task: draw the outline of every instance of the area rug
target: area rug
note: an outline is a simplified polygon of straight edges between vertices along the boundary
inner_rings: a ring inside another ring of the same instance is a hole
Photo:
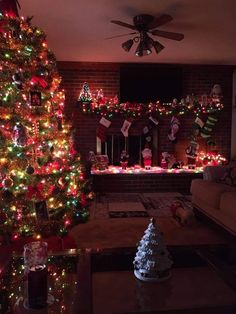
[[[172,217],[171,205],[176,202],[180,202],[183,207],[189,210],[192,210],[191,197],[182,195],[179,193],[129,193],[124,194],[116,193],[112,193],[104,196],[102,201],[107,214],[109,218],[121,218],[144,217]],[[103,204],[98,204],[101,212],[101,205]]]
[[[106,198],[109,203],[121,203],[132,202],[136,203],[140,202],[140,194],[136,193],[113,193],[109,194],[106,194]]]
[[[129,197],[127,201],[121,201],[122,199],[120,198],[118,203],[117,200],[112,202],[109,198],[108,208],[109,212],[109,217],[112,218],[121,218],[140,217],[147,217],[149,216],[143,205],[140,201],[140,200],[133,201],[131,202]],[[133,200],[135,200],[134,198],[130,198]]]
[[[144,207],[146,209],[150,216],[165,217],[169,217],[173,215],[172,210],[171,212],[171,207],[174,203],[179,202],[182,206],[183,207],[189,210],[191,210],[192,209],[191,200],[184,196],[171,196],[167,195],[169,196],[155,196],[149,197],[143,196],[141,200]]]
[[[114,211],[109,211],[109,217],[112,218],[132,218],[137,217],[135,218],[139,217],[143,218],[144,217],[149,217],[148,213],[145,211],[116,211],[112,212]]]

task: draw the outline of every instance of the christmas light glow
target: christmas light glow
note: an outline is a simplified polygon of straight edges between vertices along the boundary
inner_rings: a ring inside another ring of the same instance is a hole
[[[44,32],[31,24],[31,19],[20,18],[6,14],[0,14],[0,137],[0,177],[1,181],[0,194],[0,212],[1,216],[0,223],[1,232],[11,234],[12,240],[16,240],[19,236],[29,235],[38,238],[42,236],[48,236],[56,233],[62,235],[66,233],[68,228],[80,222],[86,221],[88,217],[88,210],[87,183],[82,176],[82,167],[79,156],[74,147],[73,139],[70,135],[70,125],[65,121],[63,113],[64,108],[65,94],[60,88],[61,79],[56,68],[56,59],[53,53],[49,50]],[[85,197],[81,201],[81,191]]]
[[[124,169],[122,167],[114,166],[110,166],[106,169],[103,170],[93,169],[92,168],[91,173],[94,175],[115,174],[147,174],[152,173],[159,174],[168,173],[172,174],[187,173],[202,173],[203,171],[203,167],[197,167],[194,169],[190,169],[186,166],[180,169],[164,169],[160,167],[151,167],[150,169],[146,170],[146,169],[139,166],[135,167],[132,167]]]
[[[169,103],[161,103],[158,99],[156,102],[147,104],[139,103],[130,103],[132,102],[119,103],[118,97],[109,98],[104,96],[102,90],[99,90],[93,95],[87,83],[84,83],[82,89],[78,98],[79,103],[82,103],[82,112],[89,114],[93,113],[102,116],[110,118],[117,114],[122,115],[126,117],[138,117],[140,116],[157,114],[162,115],[183,115],[189,112],[193,112],[197,116],[201,114],[207,114],[218,111],[218,112],[222,110],[224,106],[221,101],[221,97],[214,97],[208,96],[203,102],[202,98],[194,97],[186,97],[186,99],[182,99],[179,101],[176,99]]]
[[[227,161],[225,157],[224,157],[220,154],[216,152],[200,152],[198,156],[198,161],[200,161],[203,165],[204,166],[210,165],[214,166],[219,165],[223,165]]]

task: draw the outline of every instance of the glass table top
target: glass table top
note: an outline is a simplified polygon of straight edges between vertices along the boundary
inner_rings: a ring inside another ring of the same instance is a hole
[[[220,309],[225,314],[236,313],[236,256],[230,259],[224,247],[218,247],[214,250],[205,246],[200,248],[190,247],[168,247],[173,259],[172,277],[164,283],[147,283],[136,279],[133,273],[133,261],[137,248],[98,249],[72,250],[49,255],[47,266],[48,270],[48,306],[40,310],[33,310],[28,308],[26,292],[26,276],[24,275],[23,258],[18,256],[12,256],[2,276],[1,286],[6,286],[5,295],[2,288],[0,296],[0,305],[2,301],[2,313],[46,313],[50,314],[61,313],[97,314],[116,313],[152,313],[156,312],[172,314],[179,310],[183,313],[197,313],[201,314],[208,309],[215,314]],[[3,311],[9,301],[9,311]]]

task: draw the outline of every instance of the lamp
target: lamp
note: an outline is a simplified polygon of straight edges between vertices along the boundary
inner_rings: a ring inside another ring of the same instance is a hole
[[[164,46],[158,42],[157,41],[153,41],[153,46],[157,54],[163,49],[164,49]]]
[[[141,32],[140,35],[140,42],[136,50],[135,55],[140,57],[151,54],[152,52],[151,47],[152,49],[153,43],[153,42],[152,38],[149,37],[146,32]]]
[[[140,42],[136,50],[135,55],[139,57],[140,57],[151,54],[152,52],[151,48],[150,47],[147,43],[148,42],[142,41],[144,42]]]
[[[129,52],[134,43],[139,43],[136,49],[135,54],[136,56],[140,57],[151,54],[152,52],[152,48],[154,48],[156,53],[158,54],[164,47],[162,44],[157,41],[155,41],[148,35],[146,31],[141,31],[140,34],[140,36],[137,36],[122,43],[122,48],[127,52]]]
[[[134,42],[134,40],[132,39],[127,40],[126,42],[122,43],[122,47],[125,51],[129,52],[129,51],[131,48]]]
[[[140,35],[140,41],[138,46],[135,52],[135,55],[138,57],[146,56],[152,53],[152,51],[151,49],[153,45],[153,41],[152,38],[149,37],[146,32],[141,32]]]

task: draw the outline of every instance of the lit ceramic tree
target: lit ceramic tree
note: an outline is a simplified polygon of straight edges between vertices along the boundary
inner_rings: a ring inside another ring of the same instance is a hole
[[[13,0],[3,0],[0,4],[0,120],[0,184],[0,228],[11,234],[13,238],[19,235],[32,235],[36,233],[46,234],[55,233],[64,234],[69,227],[79,222],[87,220],[88,215],[87,204],[88,196],[79,156],[73,147],[73,140],[70,134],[70,126],[66,123],[63,115],[64,97],[64,92],[59,89],[60,79],[56,66],[56,60],[54,54],[49,50],[44,32],[40,29],[31,25],[30,19],[19,18]]]
[[[89,86],[87,82],[85,82],[82,87],[81,91],[79,95],[78,101],[85,102],[91,102],[92,100],[92,94],[90,90]]]
[[[138,248],[134,261],[134,273],[137,278],[143,281],[151,281],[149,282],[158,281],[162,281],[167,279],[171,276],[170,270],[173,262],[172,261],[169,253],[164,243],[162,235],[155,222],[154,218],[152,218],[151,221],[140,242]]]

